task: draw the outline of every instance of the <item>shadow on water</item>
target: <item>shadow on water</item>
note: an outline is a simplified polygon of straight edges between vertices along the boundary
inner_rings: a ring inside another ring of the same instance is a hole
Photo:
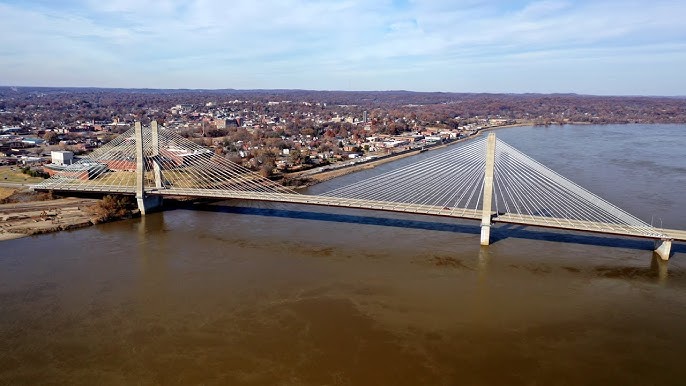
[[[187,209],[200,211],[304,220],[310,220],[352,224],[371,225],[456,233],[474,235],[476,244],[481,226],[475,221],[471,224],[465,224],[468,220],[455,219],[463,223],[452,222],[428,221],[420,219],[383,217],[309,211],[300,209],[266,208],[217,203],[195,203],[175,206],[167,209]],[[623,262],[618,260],[596,261],[594,263],[559,267],[568,273],[607,279],[639,281],[686,288],[686,271],[663,260],[653,253],[648,261]],[[652,252],[654,243],[650,240],[607,237],[590,234],[569,233],[559,230],[548,230],[511,224],[496,224],[493,228],[491,235],[492,244],[510,238],[607,247],[629,249]],[[479,272],[486,272],[490,253],[487,247],[480,247],[478,260]],[[676,243],[673,247],[674,253],[686,253],[686,245]],[[160,224],[150,224],[156,227]]]
[[[275,217],[344,223],[383,226],[440,231],[459,233],[476,234],[480,234],[480,227],[475,225],[461,224],[454,224],[404,219],[399,219],[369,216],[350,215],[307,211],[266,208],[245,207],[213,204],[214,205],[196,205],[188,208],[213,212],[229,213]]]
[[[475,221],[474,225],[466,224],[437,222],[370,216],[352,215],[271,208],[262,208],[215,204],[196,204],[185,208],[204,211],[274,217],[356,224],[371,225],[405,228],[480,235],[480,226]],[[655,248],[652,240],[614,237],[606,237],[588,234],[570,233],[561,233],[564,231],[552,231],[511,224],[497,224],[492,228],[491,239],[491,244],[510,238],[556,242],[651,251]],[[686,253],[686,245],[674,244],[672,248],[672,253]]]
[[[586,234],[576,233],[572,231],[554,231],[544,230],[540,228],[531,228],[523,225],[507,224],[503,224],[493,228],[491,235],[491,243],[510,238],[517,238],[544,241],[551,241],[587,245],[601,246],[642,250],[654,250],[654,241],[647,239],[635,239],[618,236],[603,236],[592,234]],[[682,244],[673,244],[672,249],[672,254],[677,253],[686,253],[686,245]]]

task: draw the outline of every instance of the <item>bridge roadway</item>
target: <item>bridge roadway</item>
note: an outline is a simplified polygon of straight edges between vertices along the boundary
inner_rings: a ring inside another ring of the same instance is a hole
[[[362,209],[430,215],[477,220],[481,220],[482,214],[481,210],[458,208],[452,208],[429,205],[343,198],[327,196],[307,195],[284,193],[271,193],[181,188],[172,188],[163,190],[146,190],[146,194],[157,195],[255,200],[324,206]],[[653,239],[669,239],[681,241],[686,241],[686,231],[645,227],[639,227],[615,224],[516,214],[499,214],[494,212],[492,220],[494,222],[589,232]]]
[[[148,188],[145,194],[152,195],[190,197],[222,199],[237,199],[291,203],[320,206],[339,207],[429,215],[476,220],[481,220],[482,214],[481,210],[457,208],[451,208],[431,205],[355,199],[325,196],[283,193],[255,192],[232,190],[216,190],[185,188],[171,188],[159,190],[154,188]],[[648,227],[633,227],[625,225],[574,220],[558,218],[507,213],[493,213],[492,222],[497,223],[504,223],[607,234],[652,239],[669,239],[677,241],[686,241],[686,231]],[[115,187],[111,186],[80,186],[74,190],[80,192],[89,191],[103,193],[128,194],[135,194],[135,189],[130,186]],[[59,191],[71,191],[62,187]],[[50,190],[48,187],[37,190]]]

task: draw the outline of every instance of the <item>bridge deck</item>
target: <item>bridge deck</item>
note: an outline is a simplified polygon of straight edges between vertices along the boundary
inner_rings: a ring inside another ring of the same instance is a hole
[[[651,238],[673,238],[666,235],[666,230],[645,226],[631,226],[623,224],[604,223],[589,221],[567,219],[550,217],[525,215],[507,213],[498,215],[492,221],[499,222],[532,226],[583,231],[624,236]]]
[[[481,219],[481,211],[472,209],[452,208],[418,204],[341,198],[324,196],[281,193],[271,193],[236,191],[209,191],[201,189],[167,189],[162,191],[149,191],[148,194],[156,194],[180,196],[254,200],[325,206],[342,207],[397,212],[432,215],[473,219]]]
[[[152,195],[180,196],[189,197],[224,199],[239,199],[290,203],[322,206],[339,207],[430,215],[477,220],[481,220],[481,210],[473,209],[443,207],[431,205],[355,199],[324,196],[282,193],[255,192],[231,190],[217,190],[182,188],[161,189],[147,189],[146,193]],[[615,224],[557,218],[506,213],[502,214],[493,213],[493,222],[507,223],[532,226],[580,231],[653,239],[671,239],[681,241],[686,241],[686,231],[681,230],[663,229],[648,227],[634,227],[622,224]],[[81,186],[73,191],[84,192],[90,191],[97,192],[127,194],[134,194],[132,187],[104,187],[100,186],[88,187]]]
[[[666,234],[668,239],[671,239],[679,241],[686,241],[686,231],[682,230],[668,229],[659,229],[665,234]]]
[[[169,189],[162,192],[149,191],[150,194],[158,194],[216,198],[229,198],[292,203],[312,205],[342,207],[431,215],[477,220],[481,220],[482,210],[441,207],[430,205],[354,199],[311,195],[297,195],[281,193],[264,193],[233,191],[216,192],[199,189]],[[494,214],[493,222],[518,224],[523,225],[562,229],[654,239],[661,238],[686,241],[686,231],[645,227],[633,227],[622,224],[614,224],[556,218],[540,216],[532,216],[513,214]]]

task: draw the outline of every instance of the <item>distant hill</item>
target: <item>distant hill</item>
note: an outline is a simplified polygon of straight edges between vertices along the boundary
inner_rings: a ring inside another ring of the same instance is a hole
[[[220,104],[238,100],[259,103],[287,101],[294,103],[310,103],[331,106],[352,106],[364,110],[383,109],[396,110],[394,116],[413,115],[422,115],[426,121],[443,121],[457,117],[494,117],[536,121],[542,124],[572,122],[607,123],[686,123],[686,97],[636,96],[599,96],[568,93],[546,94],[529,93],[519,94],[420,92],[400,90],[378,91],[329,91],[274,89],[247,90],[225,89],[212,90],[196,89],[67,88],[41,87],[6,87],[0,87],[0,109],[7,114],[11,112],[29,114],[29,106],[35,110],[45,110],[45,106],[50,106],[54,109],[68,110],[78,108],[78,114],[85,119],[102,120],[114,115],[107,110],[122,113],[135,111],[139,115],[146,110],[165,111],[177,104],[187,104],[201,106],[209,102]],[[13,124],[26,119],[18,114],[10,118],[3,117],[4,124]]]

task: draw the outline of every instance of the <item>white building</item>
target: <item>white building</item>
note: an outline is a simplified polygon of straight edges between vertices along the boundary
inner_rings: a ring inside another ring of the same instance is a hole
[[[52,163],[58,165],[70,165],[73,163],[73,159],[74,153],[70,151],[51,151],[51,155]]]

